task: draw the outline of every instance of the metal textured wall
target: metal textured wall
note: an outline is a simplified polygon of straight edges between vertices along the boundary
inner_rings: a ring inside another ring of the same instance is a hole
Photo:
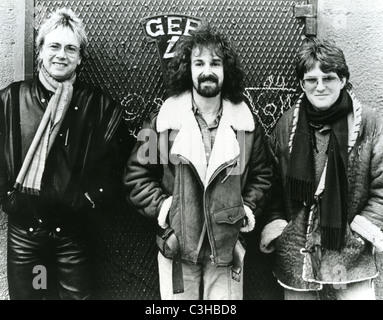
[[[246,68],[247,93],[253,102],[254,112],[259,116],[267,130],[272,127],[280,112],[288,108],[287,104],[295,94],[295,77],[293,71],[293,61],[296,48],[300,44],[303,26],[294,16],[293,7],[297,1],[209,0],[160,0],[118,1],[95,0],[91,1],[35,1],[35,23],[37,28],[43,19],[59,7],[70,7],[79,14],[86,24],[90,43],[90,59],[85,63],[81,77],[85,81],[102,87],[127,106],[127,118],[132,126],[138,126],[149,111],[158,106],[164,96],[165,91],[162,80],[161,62],[155,44],[148,41],[142,26],[141,20],[147,17],[162,14],[182,14],[196,17],[209,21],[213,26],[227,34],[237,48]]]
[[[115,97],[126,109],[125,118],[132,132],[136,131],[140,126],[144,117],[152,110],[160,105],[165,95],[160,58],[155,44],[147,40],[141,21],[147,17],[164,14],[182,14],[209,21],[213,26],[227,34],[231,41],[237,48],[246,70],[246,94],[254,112],[268,133],[282,112],[290,108],[297,95],[293,63],[296,50],[301,43],[304,25],[294,17],[293,8],[297,1],[209,0],[154,0],[118,1],[94,0],[92,1],[35,1],[35,29],[53,11],[59,7],[70,7],[84,20],[87,29],[90,45],[90,56],[84,65],[80,77],[84,81],[101,87]],[[94,235],[93,245],[97,254],[95,262],[97,277],[97,297],[103,299],[159,299],[154,228],[153,224],[128,208],[121,208],[120,212],[115,212],[106,217],[98,215],[92,217],[91,224]],[[248,251],[245,263],[245,299],[281,299],[281,290],[271,273],[271,258],[258,252],[259,229],[246,237]]]

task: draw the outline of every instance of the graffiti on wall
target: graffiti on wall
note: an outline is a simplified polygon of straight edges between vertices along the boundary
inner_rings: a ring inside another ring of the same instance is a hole
[[[179,14],[175,15],[166,14],[162,15],[153,16],[142,19],[141,23],[147,38],[148,42],[156,42],[159,55],[163,70],[166,70],[167,64],[174,55],[174,49],[175,45],[181,36],[190,36],[192,31],[196,29],[200,25],[202,21],[200,18]]]
[[[254,114],[265,130],[266,134],[269,134],[281,115],[293,106],[299,94],[298,90],[290,87],[286,84],[285,77],[281,75],[269,75],[261,87],[246,87],[244,93],[245,99]],[[146,100],[144,96],[134,93],[128,93],[122,100],[121,104],[124,108],[124,120],[128,122],[132,134],[136,136],[143,122],[151,112],[158,109],[164,102],[162,98],[156,98],[151,101]]]

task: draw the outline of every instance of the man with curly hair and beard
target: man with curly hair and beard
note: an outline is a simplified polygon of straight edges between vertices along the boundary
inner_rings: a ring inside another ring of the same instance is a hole
[[[265,147],[263,129],[256,121],[248,106],[243,99],[243,82],[244,74],[237,55],[226,38],[206,24],[202,24],[192,35],[181,38],[177,44],[174,57],[169,64],[167,77],[169,97],[158,111],[151,115],[138,135],[138,140],[125,168],[124,182],[128,201],[142,214],[157,219],[158,225],[157,243],[159,247],[158,262],[161,298],[179,300],[221,300],[226,299],[239,300],[243,298],[243,261],[245,252],[244,245],[240,232],[250,232],[254,227],[256,218],[262,211],[266,195],[271,183],[272,173]]]

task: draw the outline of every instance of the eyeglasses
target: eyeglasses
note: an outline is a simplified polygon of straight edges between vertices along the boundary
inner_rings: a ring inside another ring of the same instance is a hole
[[[64,51],[67,56],[71,56],[72,57],[78,54],[80,50],[80,48],[74,45],[67,45],[64,47]],[[62,50],[62,45],[58,43],[49,43],[51,44],[47,44],[46,46],[50,52],[54,53],[55,54]]]
[[[306,87],[312,88],[317,87],[319,83],[319,79],[321,79],[322,84],[325,86],[331,86],[341,80],[338,77],[334,76],[326,76],[324,77],[312,77],[304,79],[303,80],[304,83]]]

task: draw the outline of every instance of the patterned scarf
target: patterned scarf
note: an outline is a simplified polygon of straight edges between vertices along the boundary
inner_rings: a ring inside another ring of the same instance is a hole
[[[39,79],[46,89],[54,93],[49,101],[48,105],[32,142],[29,148],[20,171],[17,177],[14,187],[24,193],[39,195],[41,188],[41,183],[47,157],[52,146],[59,131],[64,117],[71,101],[73,92],[73,84],[76,78],[75,72],[69,79],[62,82],[58,82],[49,75],[43,66],[39,73]]]
[[[343,243],[347,219],[347,198],[348,194],[347,181],[348,149],[348,127],[347,116],[349,112],[352,112],[352,101],[346,90],[343,89],[338,100],[331,108],[323,112],[316,112],[305,96],[301,106],[287,174],[287,182],[288,194],[291,199],[301,201],[305,201],[308,206],[314,203],[315,184],[314,171],[315,168],[313,150],[315,136],[312,132],[309,123],[319,126],[321,125],[330,124],[331,128],[328,151],[328,157],[325,186],[322,196],[318,203],[320,218],[322,246],[327,249],[338,250],[342,247]]]

